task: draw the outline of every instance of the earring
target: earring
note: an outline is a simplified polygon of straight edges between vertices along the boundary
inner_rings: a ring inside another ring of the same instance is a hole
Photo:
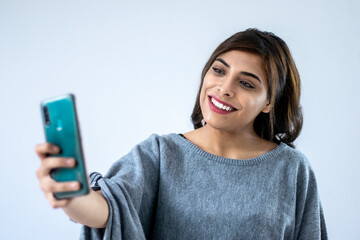
[[[203,126],[207,123],[206,122],[203,118],[201,121],[201,122]]]

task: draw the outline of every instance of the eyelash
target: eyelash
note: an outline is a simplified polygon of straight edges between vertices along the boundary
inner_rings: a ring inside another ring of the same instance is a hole
[[[243,85],[245,87],[250,89],[254,89],[254,87],[247,82],[242,80],[238,82]]]
[[[221,69],[214,67],[212,67],[213,71],[217,74],[221,75],[225,75],[224,71]]]
[[[241,80],[238,82],[246,88],[253,89],[255,88],[252,85],[245,81]],[[224,71],[221,69],[214,67],[212,67],[213,71],[218,75],[225,75]]]

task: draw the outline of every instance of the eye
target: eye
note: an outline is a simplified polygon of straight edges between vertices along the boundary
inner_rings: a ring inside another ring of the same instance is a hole
[[[242,81],[239,81],[241,85],[242,85],[247,88],[251,89],[255,89],[254,88],[252,85],[245,81],[241,80]]]
[[[217,74],[221,75],[225,75],[224,71],[221,69],[214,67],[212,67],[213,71]]]

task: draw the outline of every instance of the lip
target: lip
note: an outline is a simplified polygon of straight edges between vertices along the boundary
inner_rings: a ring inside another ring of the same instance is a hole
[[[229,104],[220,100],[216,97],[214,95],[210,95],[208,96],[209,104],[209,105],[211,109],[212,110],[217,113],[222,114],[228,114],[233,112],[237,110],[236,108]],[[234,109],[233,111],[228,111],[217,108],[211,101],[211,98],[213,98],[217,101],[221,103]]]
[[[221,103],[234,109],[237,110],[235,107],[219,99],[214,95],[209,95],[209,97],[213,98],[217,101]]]

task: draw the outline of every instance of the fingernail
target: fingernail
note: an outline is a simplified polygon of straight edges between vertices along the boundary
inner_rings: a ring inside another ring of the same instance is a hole
[[[59,150],[60,149],[56,146],[52,146],[52,150],[58,152]]]
[[[66,160],[66,164],[71,165],[72,165],[74,160],[71,158],[70,158]]]
[[[77,189],[78,185],[78,183],[76,182],[72,183],[70,183],[70,188],[73,189]]]

